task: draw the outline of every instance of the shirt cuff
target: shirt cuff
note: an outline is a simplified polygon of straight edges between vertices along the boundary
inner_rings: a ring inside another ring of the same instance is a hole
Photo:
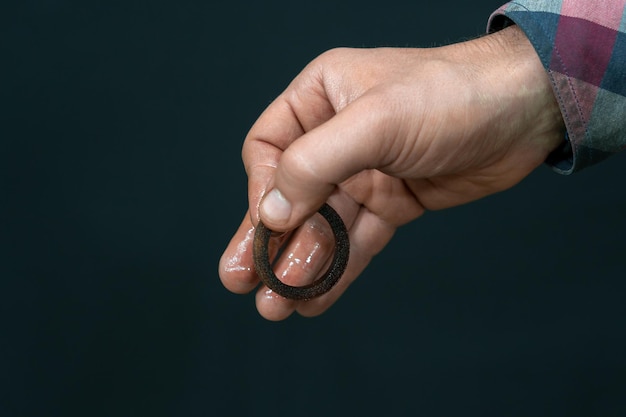
[[[491,33],[513,24],[517,25],[527,36],[548,74],[567,129],[567,140],[564,145],[551,154],[547,161],[558,173],[569,174],[605,159],[612,154],[626,148],[626,89],[623,79],[626,63],[626,31],[621,23],[624,16],[624,5],[617,1],[606,1],[588,8],[578,1],[570,0],[553,1],[543,0],[516,0],[506,4],[494,12],[489,19],[487,31]]]

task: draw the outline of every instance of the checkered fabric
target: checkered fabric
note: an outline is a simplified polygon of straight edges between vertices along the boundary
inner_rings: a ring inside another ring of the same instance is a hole
[[[489,20],[488,31],[493,32],[514,23],[524,31],[536,50],[551,79],[567,129],[569,145],[551,155],[548,161],[558,172],[568,174],[598,162],[610,155],[626,148],[626,0],[517,0],[506,4],[493,13]]]

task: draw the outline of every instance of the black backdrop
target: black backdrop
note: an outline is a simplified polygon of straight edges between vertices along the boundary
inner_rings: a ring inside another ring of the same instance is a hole
[[[217,275],[217,261],[246,209],[246,180],[240,160],[241,141],[257,116],[310,59],[334,46],[430,46],[462,40],[482,33],[496,1],[426,3],[422,2],[254,2],[164,1],[84,2],[23,0],[2,16],[1,34],[0,219],[0,416],[283,416],[394,415],[623,416],[626,412],[626,368],[624,244],[626,201],[622,184],[626,159],[622,154],[572,177],[559,176],[543,166],[513,190],[458,208],[431,213],[399,231],[395,239],[335,306],[317,319],[294,317],[279,323],[266,322],[256,314],[253,295],[236,296],[223,289]]]

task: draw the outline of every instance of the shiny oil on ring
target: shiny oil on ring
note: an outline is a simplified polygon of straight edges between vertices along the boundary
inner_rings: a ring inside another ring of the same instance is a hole
[[[256,272],[263,283],[269,288],[278,294],[286,298],[296,300],[308,300],[326,293],[336,284],[345,270],[348,262],[350,246],[348,232],[344,223],[335,210],[326,203],[318,211],[326,220],[332,229],[335,241],[335,248],[332,262],[328,270],[319,278],[310,284],[302,286],[291,286],[280,281],[274,273],[269,259],[268,246],[272,231],[261,222],[257,225],[253,245],[253,255]]]

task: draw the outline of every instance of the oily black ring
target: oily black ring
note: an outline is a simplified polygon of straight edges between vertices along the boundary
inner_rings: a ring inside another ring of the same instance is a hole
[[[257,225],[253,245],[253,255],[256,272],[263,283],[273,291],[286,298],[296,300],[308,300],[326,293],[336,284],[345,270],[349,256],[349,239],[347,229],[341,218],[334,209],[325,203],[318,211],[324,217],[331,227],[335,240],[335,248],[332,262],[325,274],[311,284],[300,286],[292,286],[284,283],[278,279],[273,271],[269,258],[268,245],[272,231],[261,222]]]

